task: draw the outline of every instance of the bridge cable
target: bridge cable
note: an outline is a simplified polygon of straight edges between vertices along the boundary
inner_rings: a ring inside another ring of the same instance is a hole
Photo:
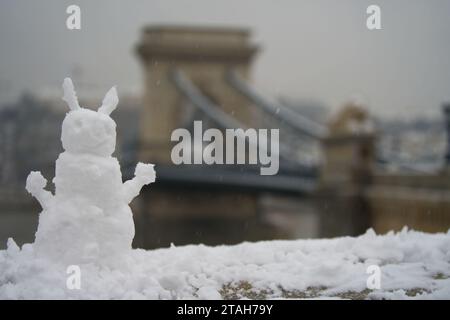
[[[244,80],[242,78],[234,69],[227,72],[226,77],[227,82],[235,89],[259,107],[268,113],[284,122],[292,128],[307,136],[317,139],[321,139],[325,137],[328,132],[327,128],[312,120],[305,117],[285,106],[279,103],[271,102],[264,98]]]

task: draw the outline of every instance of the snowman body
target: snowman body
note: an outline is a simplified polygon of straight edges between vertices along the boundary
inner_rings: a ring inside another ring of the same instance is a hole
[[[116,106],[118,101],[114,87],[106,96],[99,110],[95,111],[79,107],[71,82],[66,79],[64,84],[65,94],[64,98],[68,103],[71,110],[66,116],[63,122],[61,140],[65,151],[61,153],[56,161],[55,177],[53,181],[55,185],[55,196],[44,189],[46,182],[40,173],[32,172],[27,179],[27,190],[37,198],[43,207],[36,236],[35,249],[41,253],[59,260],[76,263],[99,259],[114,258],[130,249],[134,234],[134,222],[129,203],[139,192],[142,186],[155,180],[153,165],[138,163],[134,179],[123,183],[119,162],[112,155],[115,149],[116,135],[116,124],[108,115]]]

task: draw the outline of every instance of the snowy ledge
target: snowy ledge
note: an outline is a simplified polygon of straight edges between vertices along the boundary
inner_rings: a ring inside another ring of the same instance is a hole
[[[429,298],[450,299],[450,231],[446,234],[425,234],[404,229],[400,233],[378,236],[371,230],[357,238],[348,237],[324,240],[273,241],[214,247],[194,245],[148,251],[142,250],[132,250],[118,261],[97,261],[80,265],[81,271],[81,290],[67,290],[67,266],[37,257],[32,245],[24,245],[21,250],[10,239],[8,249],[0,252],[0,299],[56,298],[85,299],[216,299],[334,298],[353,299],[425,299]],[[368,290],[366,283],[369,276],[366,272],[369,265],[379,265],[381,270],[381,290]]]

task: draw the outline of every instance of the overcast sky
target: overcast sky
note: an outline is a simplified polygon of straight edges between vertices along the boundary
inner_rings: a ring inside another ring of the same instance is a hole
[[[71,73],[75,66],[82,70],[82,80],[102,92],[115,83],[123,93],[143,87],[140,66],[133,51],[143,25],[162,24],[186,24],[248,27],[252,29],[254,41],[262,47],[253,68],[253,81],[260,90],[271,96],[286,96],[298,99],[317,100],[333,108],[356,96],[362,98],[377,115],[390,115],[439,116],[443,101],[450,101],[450,0],[340,0],[282,0],[274,1],[254,0],[128,1],[113,0],[77,1],[44,0],[40,1],[14,0],[0,0],[0,104],[14,100],[24,90],[38,91],[44,88],[59,86],[63,78]],[[366,7],[371,4],[379,4],[382,10],[382,31],[369,31],[366,27]],[[64,10],[71,4],[80,5],[82,13],[82,30],[68,31],[65,26],[67,15]]]

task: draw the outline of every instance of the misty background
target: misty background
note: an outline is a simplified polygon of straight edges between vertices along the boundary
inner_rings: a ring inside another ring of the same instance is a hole
[[[161,24],[247,27],[252,30],[254,41],[262,47],[253,69],[253,79],[256,86],[267,95],[319,101],[334,110],[353,97],[362,100],[373,114],[384,117],[441,117],[441,103],[450,100],[449,86],[450,78],[450,40],[448,42],[450,1],[444,0],[423,1],[399,0],[381,1],[350,0],[268,1],[262,0],[240,1],[236,0],[220,1],[201,0],[193,1],[133,1],[125,2],[116,0],[82,1],[43,1],[1,0],[0,8],[0,105],[14,101],[24,92],[60,94],[60,82],[69,74],[83,87],[100,101],[103,92],[113,84],[117,84],[121,94],[128,93],[139,94],[142,86],[142,72],[133,51],[143,26]],[[382,12],[382,31],[369,31],[366,27],[366,8],[371,4],[380,5]],[[72,4],[81,6],[82,30],[67,30],[66,25],[66,7]]]

